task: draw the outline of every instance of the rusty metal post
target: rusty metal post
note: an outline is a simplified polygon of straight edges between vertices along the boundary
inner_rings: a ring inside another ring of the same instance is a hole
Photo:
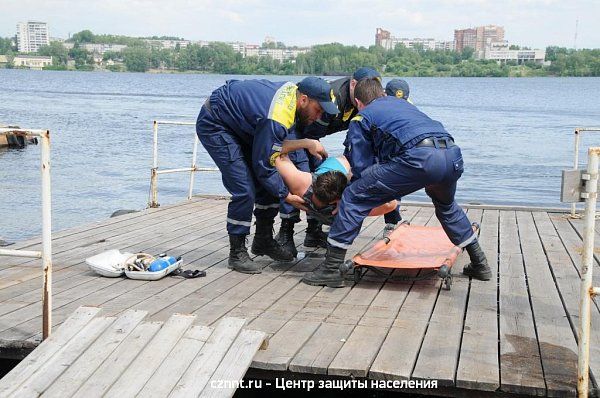
[[[592,279],[594,255],[595,220],[597,196],[598,175],[600,147],[588,149],[588,160],[587,173],[582,176],[586,180],[585,193],[581,194],[586,201],[584,220],[583,250],[581,274],[582,282],[581,280],[579,315],[580,319],[579,330],[578,363],[578,396],[581,398],[588,396],[589,384],[589,355],[591,312],[591,301],[594,290],[592,286]]]
[[[575,134],[575,138],[574,145],[575,145],[574,152],[575,152],[573,169],[576,170],[578,169],[579,158],[579,154],[580,132],[578,128],[576,128],[574,134]],[[571,206],[571,217],[575,217],[576,215],[576,203],[572,203]]]
[[[50,132],[46,131],[41,137],[42,152],[41,161],[42,187],[42,254],[43,276],[43,293],[42,297],[43,309],[43,339],[47,338],[51,335],[52,317],[52,248],[51,225],[51,192],[50,169],[51,165],[50,158]]]
[[[157,174],[158,168],[158,122],[155,120],[153,123],[153,163],[151,171],[150,192],[150,199],[147,207],[154,208],[159,207],[157,196],[158,172]]]
[[[190,179],[188,195],[188,200],[192,200],[194,182],[194,178],[196,170],[196,164],[197,152],[199,140],[197,134],[194,134],[194,144],[193,151],[191,168],[190,173]]]

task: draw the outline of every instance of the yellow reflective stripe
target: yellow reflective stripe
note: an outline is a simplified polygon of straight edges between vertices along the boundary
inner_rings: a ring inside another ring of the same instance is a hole
[[[276,91],[269,108],[268,118],[277,122],[289,129],[294,124],[296,111],[296,97],[297,87],[294,83],[288,82],[283,85]]]
[[[359,122],[363,120],[363,116],[361,115],[357,115],[350,121],[355,121]]]
[[[354,111],[354,108],[351,108],[350,110],[344,113],[342,119],[344,122],[348,120],[352,115]]]

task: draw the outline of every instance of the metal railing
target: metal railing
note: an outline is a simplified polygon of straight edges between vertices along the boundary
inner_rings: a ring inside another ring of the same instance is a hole
[[[580,194],[585,201],[582,263],[581,274],[581,281],[579,315],[580,319],[579,328],[578,369],[578,397],[587,397],[589,385],[589,359],[591,316],[592,297],[596,295],[600,294],[600,288],[592,286],[592,281],[594,253],[595,221],[598,185],[598,178],[600,147],[593,147],[588,149],[588,159],[587,172],[582,174],[582,178],[585,182],[585,190]]]
[[[0,249],[0,256],[12,256],[34,258],[41,258],[43,271],[43,292],[42,296],[43,314],[42,328],[44,340],[51,335],[51,320],[52,298],[51,294],[52,276],[51,215],[51,192],[50,169],[50,132],[46,130],[0,128],[0,133],[11,133],[22,136],[29,137],[36,137],[40,138],[41,144],[41,165],[42,187],[42,251],[35,251]]]
[[[580,137],[582,132],[600,132],[600,127],[596,128],[595,127],[587,128],[576,128],[574,132],[575,137],[574,144],[574,150],[575,148],[574,157],[574,162],[573,169],[578,171],[579,155]],[[571,203],[571,217],[576,217],[576,203]]]
[[[166,125],[195,126],[195,122],[179,121],[159,121],[155,120],[153,123],[153,131],[154,135],[153,142],[153,163],[151,171],[150,190],[150,196],[148,204],[148,207],[152,208],[159,207],[158,198],[158,174],[164,174],[182,172],[190,172],[190,178],[187,200],[192,199],[194,180],[194,173],[201,171],[218,171],[218,168],[197,167],[196,163],[197,151],[199,140],[194,130],[194,138],[193,151],[191,167],[183,168],[159,170],[158,161],[158,126],[161,124]]]

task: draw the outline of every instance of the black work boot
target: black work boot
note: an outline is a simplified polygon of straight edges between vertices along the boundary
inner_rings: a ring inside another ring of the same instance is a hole
[[[289,219],[282,219],[280,229],[278,234],[276,237],[276,242],[296,258],[298,253],[293,239],[294,233],[294,222]]]
[[[249,255],[245,244],[246,236],[244,235],[229,235],[230,249],[228,263],[228,267],[239,272],[253,274],[263,272],[260,264],[253,262]]]
[[[306,235],[304,241],[304,247],[316,247],[327,248],[327,234],[321,230],[321,224],[318,220],[314,219],[307,219],[308,225],[306,231]]]
[[[274,219],[261,219],[256,219],[256,231],[251,248],[251,252],[257,256],[266,255],[277,261],[292,261],[294,258],[293,254],[277,243],[273,237],[273,229]]]
[[[345,287],[344,277],[340,269],[344,262],[346,250],[329,245],[327,249],[327,254],[325,260],[320,264],[316,270],[306,275],[302,278],[302,282],[310,285],[319,286],[325,286],[334,288]]]
[[[487,261],[486,257],[477,240],[465,247],[469,255],[471,263],[465,266],[462,273],[473,278],[485,281],[490,280],[492,276],[492,273]]]

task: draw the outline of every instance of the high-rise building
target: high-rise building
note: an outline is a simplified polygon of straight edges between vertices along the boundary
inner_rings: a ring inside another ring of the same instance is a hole
[[[40,47],[45,45],[49,45],[50,43],[47,23],[36,21],[29,21],[27,22],[19,22],[17,25],[17,43],[18,51],[24,53],[37,52]]]
[[[456,51],[462,51],[467,47],[474,48],[477,57],[481,58],[485,49],[487,44],[491,42],[500,42],[504,41],[504,34],[505,32],[503,27],[494,25],[487,25],[473,28],[463,29],[458,29],[454,31],[454,47]]]

